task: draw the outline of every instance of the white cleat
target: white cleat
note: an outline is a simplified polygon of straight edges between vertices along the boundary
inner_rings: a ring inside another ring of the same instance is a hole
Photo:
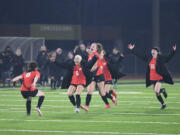
[[[79,108],[75,108],[75,112],[78,113],[80,113],[80,109]]]
[[[35,109],[40,117],[41,115],[42,117],[42,113],[41,110],[37,107]]]

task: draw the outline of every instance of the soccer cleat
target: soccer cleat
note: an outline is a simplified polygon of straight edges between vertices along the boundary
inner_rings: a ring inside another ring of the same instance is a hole
[[[109,104],[105,106],[105,109],[108,109],[112,106]]]
[[[161,108],[161,110],[164,110],[166,108],[166,104],[163,104]]]
[[[167,96],[168,96],[166,91],[164,87],[162,91],[162,92],[165,98],[167,98]]]
[[[41,110],[37,107],[35,109],[40,117],[41,115],[42,117],[42,113]]]
[[[112,93],[115,98],[117,98],[117,95],[114,89],[112,87]]]
[[[117,101],[115,97],[113,96],[112,101],[117,107]]]
[[[80,113],[80,109],[79,108],[75,108],[75,112],[78,113]]]
[[[87,112],[88,112],[88,108],[90,108],[86,105],[80,105],[80,109],[81,108]]]

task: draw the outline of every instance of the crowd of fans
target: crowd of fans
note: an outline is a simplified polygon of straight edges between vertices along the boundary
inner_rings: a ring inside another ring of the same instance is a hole
[[[52,60],[51,62],[51,58],[55,57],[57,62],[58,61],[62,62],[63,61],[70,62],[72,61],[74,56],[78,54],[79,55],[81,55],[84,60],[88,60],[89,51],[90,53],[89,47],[84,44],[81,44],[76,46],[73,50],[66,53],[60,48],[58,48],[54,51],[52,51],[48,52],[46,46],[42,45],[38,54],[36,61],[38,65],[41,76],[39,82],[39,84],[43,87],[47,87],[49,83],[52,90],[54,90],[61,87],[61,83],[64,78],[68,73],[65,69],[62,68],[57,66]],[[4,51],[0,53],[0,79],[1,87],[16,87],[16,83],[15,81],[12,85],[11,83],[11,79],[16,76],[22,74],[26,66],[25,61],[23,58],[22,54],[21,49],[17,49],[14,53],[10,47],[6,47]],[[108,54],[112,59],[114,64],[116,64],[117,68],[120,70],[121,64],[120,66],[120,62],[123,56],[123,55],[116,47]],[[114,86],[116,87],[117,80],[114,80],[115,84]],[[23,81],[19,82],[22,83],[22,82]]]

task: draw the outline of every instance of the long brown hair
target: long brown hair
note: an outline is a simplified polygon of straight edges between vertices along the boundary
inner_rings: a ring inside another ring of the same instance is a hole
[[[97,52],[100,54],[103,49],[103,45],[100,43],[96,43],[97,47]]]

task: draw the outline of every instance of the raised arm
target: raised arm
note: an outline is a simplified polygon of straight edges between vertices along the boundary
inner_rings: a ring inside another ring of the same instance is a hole
[[[139,53],[134,50],[135,46],[134,44],[130,44],[129,43],[128,48],[130,51],[132,53],[136,56],[138,57],[144,61],[146,61],[147,63],[148,59],[147,55]]]
[[[21,75],[20,75],[16,77],[11,80],[13,82],[15,82],[23,78],[22,77]]]
[[[176,44],[172,47],[173,51],[169,54],[170,55],[164,56],[164,62],[166,63],[170,61],[174,55],[176,51]]]

